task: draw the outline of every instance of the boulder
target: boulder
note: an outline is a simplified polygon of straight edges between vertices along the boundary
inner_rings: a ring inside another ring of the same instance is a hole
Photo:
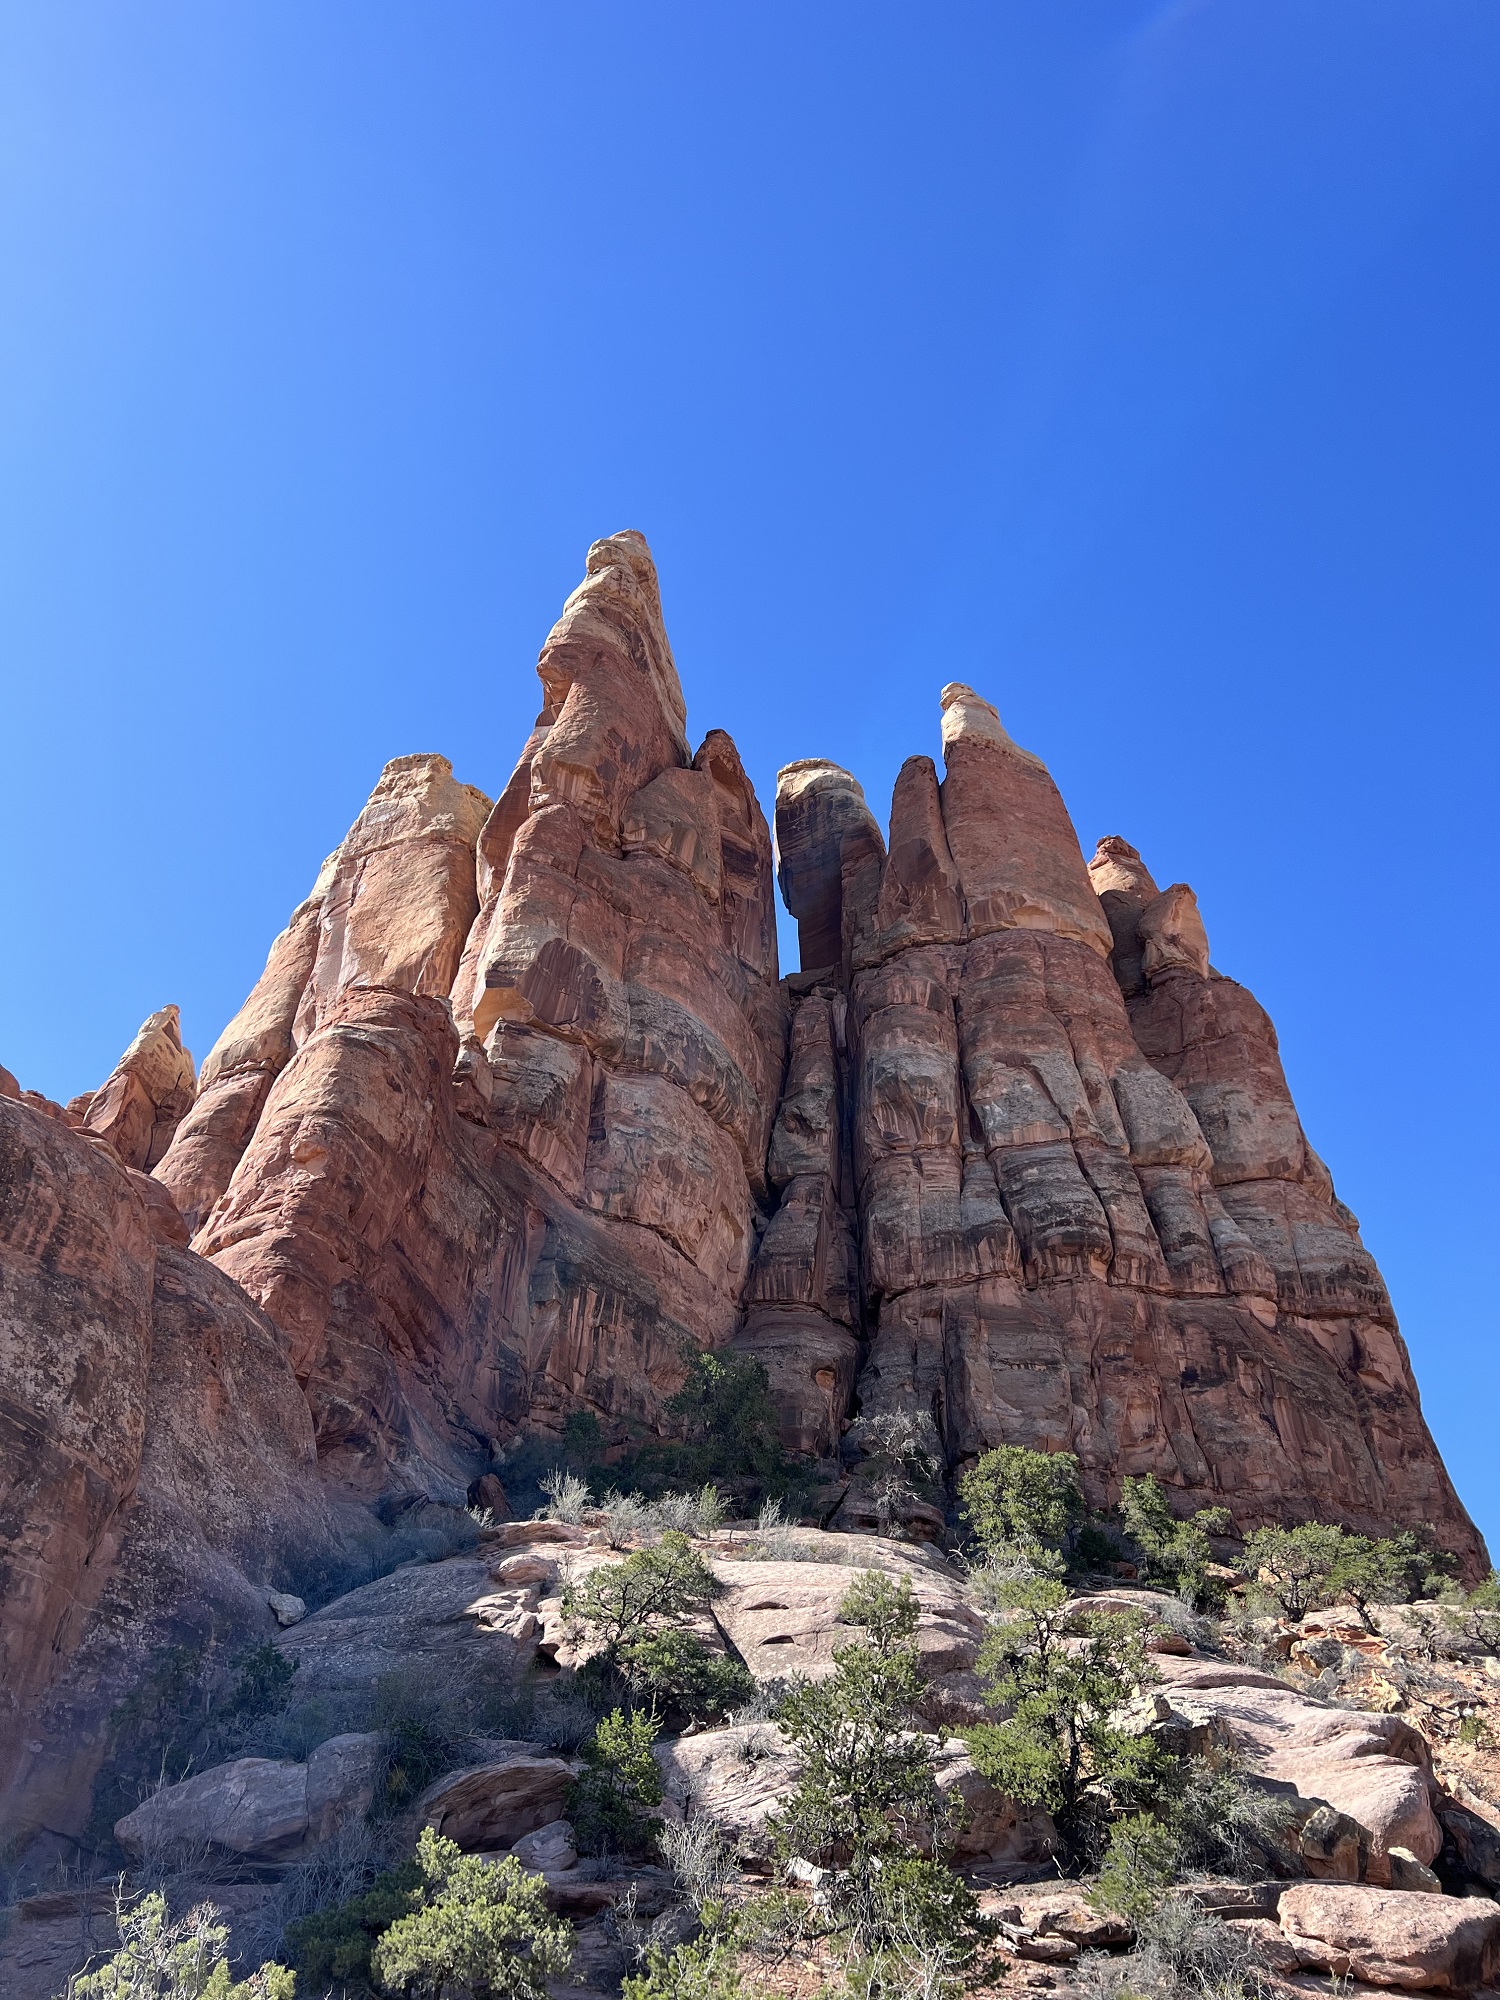
[[[1442,1894],[1442,1885],[1437,1874],[1406,1849],[1398,1846],[1390,1849],[1388,1854],[1390,1885],[1393,1889],[1432,1894]]]
[[[449,1774],[432,1785],[416,1803],[422,1822],[467,1850],[509,1848],[524,1835],[564,1818],[568,1790],[581,1767],[577,1762],[551,1755],[523,1753]]]
[[[714,1605],[715,1618],[757,1680],[783,1678],[795,1672],[817,1679],[832,1671],[834,1647],[857,1642],[858,1630],[838,1622],[838,1606],[859,1573],[840,1564],[796,1561],[728,1561],[716,1558],[711,1566],[725,1589]],[[915,1636],[924,1675],[933,1678],[971,1669],[985,1634],[984,1620],[967,1600],[959,1584],[935,1573],[910,1574],[922,1610]]]
[[[1303,1961],[1295,1947],[1276,1922],[1264,1916],[1256,1915],[1248,1917],[1230,1917],[1235,1933],[1249,1941],[1261,1966],[1273,1973],[1286,1977],[1293,1977],[1303,1970]]]
[[[1442,1826],[1452,1841],[1462,1866],[1471,1877],[1493,1889],[1500,1889],[1500,1829],[1473,1812],[1458,1806],[1446,1805],[1440,1815]]]
[[[305,1764],[252,1757],[229,1761],[159,1790],[115,1824],[115,1838],[135,1859],[201,1857],[213,1850],[251,1862],[284,1862],[333,1835],[342,1825],[368,1812],[384,1757],[384,1740],[377,1734],[352,1733],[330,1739],[316,1749]]]
[[[1407,1893],[1364,1885],[1301,1883],[1286,1888],[1280,1900],[1280,1927],[1303,1967],[1381,1986],[1417,1991],[1465,1993],[1489,1982],[1500,1969],[1500,1906],[1488,1900]]]
[[[691,1811],[712,1819],[742,1865],[763,1870],[771,1865],[773,1844],[765,1823],[795,1785],[800,1774],[800,1761],[780,1729],[773,1723],[753,1723],[705,1731],[655,1745],[654,1754],[662,1774],[664,1814],[681,1819]]]
[[[712,1818],[743,1865],[768,1867],[773,1845],[765,1823],[798,1783],[802,1764],[794,1748],[775,1723],[754,1723],[706,1731],[656,1746],[655,1754],[662,1771],[665,1814],[681,1818],[691,1811]],[[964,1807],[953,1852],[966,1860],[1025,1865],[1043,1860],[1054,1851],[1054,1830],[1047,1814],[1019,1808],[976,1772],[963,1742],[952,1740],[933,1742],[937,1781],[942,1792],[962,1798]]]
[[[572,1868],[577,1860],[573,1826],[565,1819],[558,1819],[523,1835],[511,1845],[511,1855],[527,1868],[550,1874],[564,1872]]]
[[[1158,1660],[1173,1709],[1205,1723],[1227,1724],[1251,1769],[1270,1779],[1291,1783],[1302,1798],[1324,1803],[1368,1831],[1367,1879],[1379,1885],[1391,1882],[1389,1851],[1402,1847],[1426,1867],[1441,1853],[1442,1835],[1434,1810],[1437,1793],[1431,1774],[1429,1749],[1421,1733],[1400,1717],[1332,1707],[1267,1674],[1231,1663],[1165,1658]]]

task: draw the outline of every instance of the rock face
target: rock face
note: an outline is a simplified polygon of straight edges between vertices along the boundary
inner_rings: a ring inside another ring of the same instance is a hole
[[[1245,991],[1215,971],[1191,889],[1159,890],[1133,848],[1111,837],[1087,866],[1063,804],[1041,762],[1011,742],[990,704],[957,684],[942,691],[944,779],[920,756],[902,767],[893,798],[888,853],[854,779],[833,765],[803,761],[782,773],[776,812],[783,887],[802,932],[804,971],[786,982],[794,1003],[789,1070],[767,1161],[775,1205],[749,1278],[740,1345],[764,1359],[780,1397],[788,1443],[829,1452],[856,1406],[862,1418],[930,1416],[951,1468],[1002,1442],[1078,1453],[1091,1501],[1112,1502],[1124,1475],[1156,1474],[1188,1507],[1227,1502],[1241,1531],[1269,1520],[1330,1517],[1367,1531],[1423,1522],[1474,1571],[1483,1554],[1423,1423],[1404,1347],[1376,1268],[1299,1125],[1265,1014]],[[862,1519],[857,1490],[839,1518]]]
[[[163,1190],[118,1162],[110,1147],[18,1101],[0,1099],[0,1707],[0,1813],[12,1838],[41,1822],[59,1830],[75,1822],[100,1755],[108,1714],[161,1646],[270,1635],[267,1588],[340,1545],[341,1529],[318,1476],[312,1423],[277,1328],[220,1270],[160,1237],[141,1189]]]
[[[497,1457],[515,1439],[591,1410],[609,1447],[656,1426],[692,1351],[735,1343],[766,1361],[789,1443],[850,1484],[837,1527],[879,1521],[872,1442],[916,1426],[952,1472],[1000,1441],[1078,1452],[1091,1501],[1112,1501],[1125,1474],[1156,1473],[1187,1507],[1227,1502],[1239,1528],[1318,1514],[1369,1531],[1426,1523],[1473,1575],[1486,1558],[1434,1451],[1381,1278],[1301,1129],[1263,1010],[1214,967],[1191,890],[1157,887],[1135,849],[1111,837],[1087,866],[1057,788],[978,694],[956,683],[942,691],[943,774],[923,755],[901,768],[886,841],[854,777],[819,759],[787,767],[776,800],[780,883],[800,930],[803,970],[778,979],[771,835],[731,740],[712,729],[694,750],[647,544],[632,531],[599,542],[540,655],[541,714],[494,804],[435,753],[394,759],[196,1077],[172,1006],[151,1017],[102,1088],[60,1107],[0,1073],[0,1774],[18,1788],[20,1823],[64,1824],[99,1747],[100,1717],[152,1648],[207,1631],[269,1634],[304,1565],[329,1561],[362,1503],[507,1504]],[[751,1649],[820,1648],[826,1615],[806,1577],[760,1607],[735,1600]],[[538,1603],[475,1585],[478,1627],[517,1655],[537,1645]],[[339,1641],[315,1614],[289,1634],[336,1679]],[[933,1602],[934,1633],[960,1660],[970,1636]],[[934,1532],[942,1507],[930,1500],[911,1523]]]

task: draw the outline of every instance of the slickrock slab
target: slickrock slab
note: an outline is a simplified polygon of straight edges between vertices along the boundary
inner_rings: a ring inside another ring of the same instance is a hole
[[[799,1673],[816,1680],[833,1671],[834,1647],[858,1642],[856,1630],[838,1622],[838,1608],[858,1573],[841,1565],[774,1561],[731,1562],[720,1559],[711,1564],[725,1590],[714,1601],[714,1617],[758,1680],[776,1679]],[[915,1638],[925,1676],[932,1677],[972,1668],[985,1633],[984,1622],[957,1585],[929,1574],[920,1574],[912,1580],[921,1609]]]
[[[382,1675],[402,1671],[419,1675],[425,1670],[506,1678],[522,1673],[533,1657],[541,1630],[535,1583],[496,1582],[493,1562],[482,1556],[455,1556],[439,1562],[410,1564],[343,1595],[278,1636],[276,1644],[283,1656],[296,1662],[298,1695],[368,1694]]]
[[[1280,1907],[1280,1927],[1305,1968],[1405,1990],[1465,1993],[1491,1981],[1500,1970],[1500,1906],[1486,1899],[1457,1898],[1330,1883],[1298,1883],[1283,1892]]]

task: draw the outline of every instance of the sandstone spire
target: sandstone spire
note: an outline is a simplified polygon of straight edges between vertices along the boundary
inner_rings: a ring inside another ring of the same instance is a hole
[[[886,847],[862,789],[850,773],[825,759],[805,759],[786,766],[777,774],[776,841],[778,883],[789,910],[798,922],[802,969],[844,966],[852,937],[867,926],[873,914]]]
[[[993,706],[963,684],[951,683],[941,691],[944,775],[942,809],[949,844],[967,902],[970,936],[1013,927],[1043,930],[1082,941],[1104,956],[1110,949],[1110,933],[1088,875],[1066,807],[1043,763],[1009,739]]]
[[[181,1043],[179,1007],[172,1003],[147,1018],[110,1076],[90,1100],[84,1119],[84,1130],[108,1143],[126,1166],[148,1172],[165,1155],[178,1125],[193,1103],[196,1086],[193,1059]]]

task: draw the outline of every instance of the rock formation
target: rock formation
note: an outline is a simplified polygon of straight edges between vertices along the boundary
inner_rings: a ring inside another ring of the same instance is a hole
[[[1478,1546],[1422,1421],[1408,1361],[1379,1274],[1298,1123],[1265,1014],[1245,991],[1210,968],[1204,924],[1185,884],[1160,892],[1132,847],[1111,837],[1087,867],[1063,803],[1040,761],[1011,742],[993,708],[965,686],[942,691],[944,781],[926,757],[908,760],[894,787],[888,854],[855,779],[831,764],[800,762],[781,773],[776,815],[783,890],[802,933],[804,971],[787,982],[795,1001],[790,1068],[768,1159],[777,1205],[750,1278],[740,1345],[764,1359],[783,1401],[789,1441],[827,1451],[847,1418],[931,1416],[950,1466],[1004,1441],[1078,1453],[1093,1501],[1114,1500],[1122,1476],[1153,1473],[1191,1505],[1227,1502],[1240,1529],[1275,1518],[1336,1518],[1371,1532],[1420,1521],[1471,1562]],[[840,1520],[869,1519],[857,1476]]]
[[[276,946],[260,985],[205,1062],[199,1100],[157,1175],[199,1226],[193,1246],[236,1279],[284,1330],[313,1411],[324,1469],[369,1498],[396,1488],[459,1501],[524,1422],[559,1425],[569,1409],[587,1403],[616,1424],[652,1421],[682,1373],[681,1348],[723,1344],[735,1332],[783,1059],[784,1006],[777,982],[769,832],[731,742],[715,730],[693,755],[646,544],[631,533],[600,543],[538,662],[545,703],[521,764],[494,806],[435,755],[397,759]]]
[[[629,531],[598,543],[539,658],[542,712],[495,803],[433,753],[393,760],[195,1079],[172,1006],[151,1017],[101,1090],[63,1109],[0,1076],[0,1425],[5,1756],[35,1815],[77,1798],[106,1695],[182,1620],[272,1630],[267,1594],[353,1533],[351,1507],[488,1493],[504,1449],[587,1408],[613,1448],[657,1425],[690,1351],[735,1343],[767,1364],[790,1447],[821,1460],[842,1529],[885,1520],[860,1454],[873,1422],[923,1427],[951,1472],[1000,1441],[1077,1451],[1092,1501],[1112,1501],[1125,1474],[1156,1473],[1184,1506],[1226,1502],[1239,1528],[1317,1514],[1368,1531],[1424,1523],[1475,1572],[1485,1558],[1429,1438],[1384,1286],[1292,1107],[1269,1022],[1249,994],[1214,970],[1191,890],[1158,890],[1134,849],[1112,837],[1087,866],[1057,788],[971,688],[942,691],[943,767],[912,757],[895,784],[888,844],[852,775],[816,759],[782,772],[776,810],[780,886],[800,929],[802,970],[778,979],[770,832],[731,740],[713,729],[694,750],[647,544]]]

